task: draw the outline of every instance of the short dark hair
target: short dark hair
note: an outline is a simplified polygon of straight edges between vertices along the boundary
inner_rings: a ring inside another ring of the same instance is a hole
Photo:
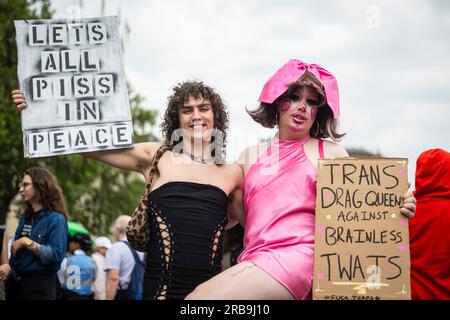
[[[71,236],[69,234],[68,239],[68,243],[73,242],[78,243],[83,251],[88,252],[92,249],[92,241],[89,235],[87,234],[83,234],[79,233]]]

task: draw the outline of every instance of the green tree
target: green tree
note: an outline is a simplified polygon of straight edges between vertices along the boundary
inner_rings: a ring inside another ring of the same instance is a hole
[[[17,185],[24,167],[29,165],[30,163],[23,161],[22,139],[20,122],[12,106],[10,95],[11,90],[18,87],[17,78],[17,52],[15,40],[15,31],[12,17],[17,20],[30,19],[50,18],[52,13],[50,9],[50,4],[49,0],[37,1],[15,0],[0,0],[0,40],[2,44],[0,47],[0,148],[0,170],[1,174],[0,185],[0,225],[4,223],[11,199],[17,194]]]
[[[348,152],[349,156],[354,157],[380,157],[382,156],[380,152],[379,151],[375,152],[370,151],[363,148],[351,147],[350,148],[346,148],[347,152]]]
[[[4,223],[9,206],[18,191],[17,185],[22,178],[23,172],[26,167],[37,165],[45,166],[55,173],[67,199],[70,217],[80,222],[95,234],[107,234],[113,220],[120,214],[130,214],[136,205],[144,189],[144,181],[138,174],[116,169],[78,155],[70,155],[31,159],[23,158],[23,146],[20,119],[13,107],[10,95],[11,90],[18,87],[17,80],[17,58],[14,27],[11,17],[17,20],[26,19],[51,18],[51,13],[48,1],[6,1],[0,0],[0,35],[3,40],[3,44],[0,48],[0,66],[2,73],[0,85],[0,151],[0,168],[1,172],[0,199],[0,225]],[[129,87],[130,105],[132,109],[133,126],[135,142],[152,141],[157,140],[150,132],[155,123],[156,111],[148,110],[143,108],[144,98]],[[29,8],[37,5],[41,8],[39,14]]]

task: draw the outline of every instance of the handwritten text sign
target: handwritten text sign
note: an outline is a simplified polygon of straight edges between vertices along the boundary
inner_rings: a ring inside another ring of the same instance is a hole
[[[407,192],[407,159],[369,158],[344,158],[334,160],[320,159],[318,166],[318,179],[317,190],[313,295],[314,299],[410,299],[410,273],[408,220],[399,212],[403,202],[402,196]]]
[[[29,20],[15,21],[18,56],[18,74],[21,90],[25,96],[28,106],[22,113],[22,127],[24,134],[24,152],[26,157],[36,157],[131,147],[133,143],[131,115],[125,78],[123,68],[121,48],[116,17],[102,17],[89,19]]]

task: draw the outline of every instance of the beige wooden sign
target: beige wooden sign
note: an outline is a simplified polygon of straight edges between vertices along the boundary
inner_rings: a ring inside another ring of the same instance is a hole
[[[410,272],[408,219],[399,212],[403,202],[402,196],[406,193],[408,187],[407,176],[407,159],[399,158],[343,158],[334,160],[320,159],[318,165],[315,238],[315,247],[313,285],[313,299],[346,300],[410,299]]]

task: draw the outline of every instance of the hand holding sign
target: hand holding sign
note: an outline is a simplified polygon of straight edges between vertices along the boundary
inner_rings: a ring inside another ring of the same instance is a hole
[[[11,94],[12,95],[13,103],[14,103],[16,107],[16,110],[19,114],[27,105],[25,99],[25,98],[20,90],[13,90]]]
[[[131,115],[123,67],[117,21],[114,16],[88,19],[71,19],[14,21],[17,33],[16,39],[18,50],[18,73],[21,91],[12,91],[13,100],[19,112],[28,105],[27,111],[22,113],[22,128],[24,132],[24,151],[26,157],[36,157],[133,147]]]

